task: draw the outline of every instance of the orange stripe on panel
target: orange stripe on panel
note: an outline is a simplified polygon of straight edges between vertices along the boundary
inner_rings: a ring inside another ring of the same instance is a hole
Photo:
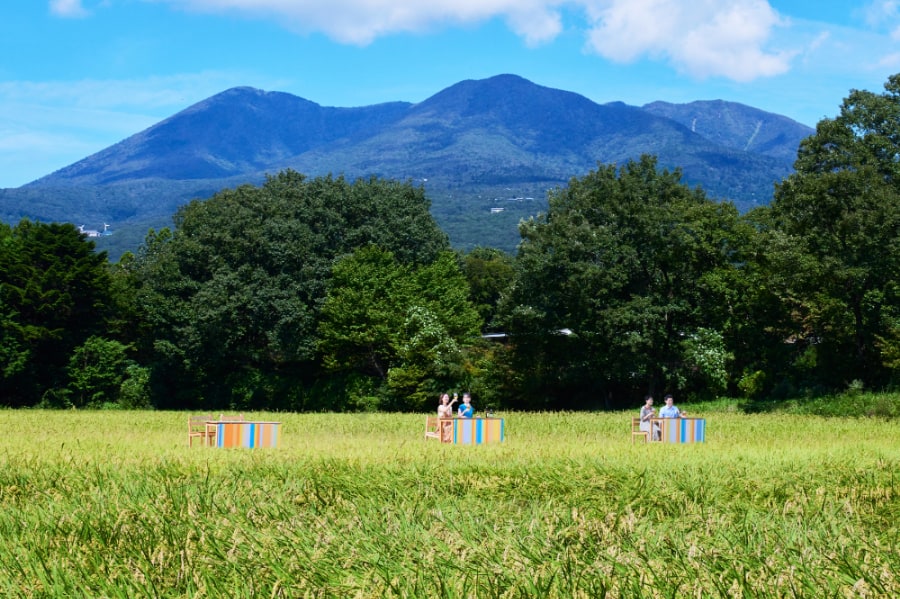
[[[235,447],[239,446],[240,440],[239,434],[240,434],[239,426],[233,423],[225,423],[225,438],[226,440],[225,447]]]

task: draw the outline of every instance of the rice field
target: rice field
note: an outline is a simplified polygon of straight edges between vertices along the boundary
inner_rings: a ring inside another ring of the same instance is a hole
[[[282,421],[282,443],[278,449],[218,449],[187,445],[187,413],[163,412],[0,411],[0,597],[898,597],[900,591],[900,422],[721,412],[707,415],[707,443],[691,445],[631,444],[629,413],[506,413],[506,442],[497,445],[455,446],[423,440],[424,415],[246,414],[251,419]]]

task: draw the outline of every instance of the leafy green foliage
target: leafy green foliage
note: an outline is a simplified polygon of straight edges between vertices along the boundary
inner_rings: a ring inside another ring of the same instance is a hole
[[[729,372],[728,363],[734,358],[725,346],[724,339],[721,333],[715,330],[700,327],[681,342],[681,348],[685,369],[694,381],[692,387],[705,390],[705,394],[711,397],[715,397],[727,391],[729,380]]]
[[[741,227],[735,207],[706,199],[702,191],[682,185],[679,172],[658,171],[653,158],[644,156],[640,162],[630,162],[620,170],[612,166],[602,167],[551,195],[549,214],[522,224],[523,239],[517,259],[521,274],[503,305],[503,315],[514,344],[514,369],[524,377],[522,395],[535,401],[572,402],[583,405],[618,396],[632,398],[644,393],[673,389],[697,377],[691,375],[698,355],[681,342],[705,331],[707,336],[726,325],[725,319],[710,319],[722,292],[717,280],[736,269]],[[695,386],[687,391],[706,392],[705,388]],[[718,367],[716,378],[720,381],[723,373]]]
[[[261,187],[243,186],[185,206],[175,217],[176,230],[151,234],[138,257],[133,276],[137,289],[137,304],[150,334],[141,349],[151,359],[154,393],[171,406],[224,406],[261,405],[299,408],[305,405],[304,389],[317,377],[317,344],[319,313],[329,285],[334,261],[372,243],[390,252],[401,265],[429,264],[448,248],[447,239],[431,218],[423,190],[409,184],[372,178],[351,183],[341,178],[308,178],[290,170],[268,178]]]
[[[70,400],[73,407],[99,407],[106,403],[114,403],[118,401],[120,388],[125,378],[127,363],[127,347],[119,342],[92,336],[72,352],[67,371],[69,379]]]
[[[795,166],[796,172],[777,187],[771,210],[777,227],[789,239],[791,259],[780,259],[781,295],[792,298],[794,305],[794,335],[804,355],[814,357],[804,363],[809,377],[834,390],[859,377],[869,386],[885,385],[891,377],[893,347],[900,310],[897,282],[900,278],[900,169],[897,159],[900,149],[900,74],[890,77],[882,94],[854,90],[843,102],[839,116],[819,122],[815,135],[802,142]]]
[[[446,252],[431,264],[415,267],[400,264],[390,252],[371,246],[359,250],[335,264],[330,290],[321,309],[320,348],[325,366],[333,372],[352,371],[382,379],[390,391],[387,408],[421,409],[436,392],[458,380],[463,361],[461,346],[477,335],[481,321],[469,301],[469,289],[453,254]]]
[[[684,153],[685,169],[661,170],[662,157],[607,165],[558,187],[574,166],[543,160],[543,174],[522,179],[528,169],[514,160],[502,168],[440,163],[455,170],[452,176],[435,167],[426,181],[441,204],[432,211],[423,186],[380,179],[308,178],[291,170],[190,203],[176,213],[173,229],[151,230],[137,255],[126,252],[115,266],[104,268],[105,256],[70,225],[0,226],[0,402],[4,405],[135,406],[325,410],[422,409],[437,390],[468,389],[493,407],[578,408],[623,406],[646,393],[676,392],[684,399],[706,400],[730,392],[753,400],[821,395],[843,390],[888,388],[900,381],[900,128],[900,75],[890,78],[883,94],[852,91],[837,118],[824,120],[800,148],[795,173],[777,186],[774,204],[739,215],[735,205],[709,200],[706,191],[686,185],[697,158]],[[558,97],[550,92],[520,102],[515,96],[492,99],[466,84],[433,101],[436,120],[428,138],[466,151],[469,158],[529,145],[551,153],[564,146],[527,121]],[[459,136],[450,125],[463,106],[492,116],[512,131],[510,139],[483,122],[477,136]],[[741,137],[749,122],[726,106],[729,139]],[[390,139],[383,164],[395,164],[410,152]],[[501,345],[477,340],[478,328],[508,333]],[[765,150],[781,156],[787,151],[770,135]],[[466,253],[448,254],[449,242],[438,221]],[[616,106],[608,114],[637,116],[633,108]],[[116,192],[135,199],[135,189],[123,182]],[[520,236],[508,235],[521,217]],[[514,77],[493,84],[522,85]],[[157,184],[146,184],[145,193],[161,191]],[[489,238],[495,249],[472,242]],[[579,100],[579,110],[596,110]]]
[[[514,260],[511,255],[499,249],[479,246],[461,256],[462,267],[471,291],[471,299],[487,328],[491,328],[501,296],[511,286],[515,276]]]
[[[5,359],[0,374],[0,403],[13,406],[36,405],[48,390],[65,387],[66,369],[71,351],[92,335],[101,333],[111,308],[109,292],[110,282],[105,253],[95,253],[93,243],[87,241],[72,225],[40,224],[24,220],[12,228],[3,226],[0,235],[0,340],[0,351]]]

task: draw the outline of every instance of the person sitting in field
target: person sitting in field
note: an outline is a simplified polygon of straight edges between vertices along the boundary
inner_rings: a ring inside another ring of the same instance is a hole
[[[452,417],[453,413],[452,405],[457,401],[456,397],[451,401],[448,393],[443,393],[440,398],[440,403],[437,409],[437,414],[439,418],[448,418]]]
[[[458,416],[464,418],[472,418],[474,414],[474,409],[471,403],[471,398],[469,393],[464,393],[463,398],[463,403],[459,405],[458,412]]]
[[[641,431],[646,431],[653,440],[659,440],[659,428],[658,424],[654,424],[650,421],[656,417],[656,412],[654,407],[653,409],[653,399],[651,395],[647,395],[645,398],[645,403],[640,412],[640,422],[639,427]]]
[[[665,406],[659,410],[659,417],[664,418],[682,418],[686,413],[682,411],[673,404],[673,397],[670,393],[665,396]]]

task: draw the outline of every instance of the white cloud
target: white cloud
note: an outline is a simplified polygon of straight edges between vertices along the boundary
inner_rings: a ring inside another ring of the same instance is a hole
[[[869,26],[876,29],[885,26],[886,21],[896,23],[900,15],[900,3],[896,0],[876,0],[863,7],[862,11],[866,22]]]
[[[428,0],[245,0],[146,0],[172,4],[186,10],[210,13],[238,13],[249,17],[274,19],[289,29],[300,33],[321,32],[341,43],[365,45],[379,37],[400,32],[423,33],[438,27],[477,23],[499,17],[530,46],[548,42],[562,32],[563,10],[587,16],[589,23],[585,31],[589,50],[614,61],[629,62],[645,57],[667,60],[678,69],[697,77],[719,76],[741,81],[780,74],[788,70],[791,53],[766,48],[771,32],[784,22],[766,0]]]
[[[878,0],[865,6],[862,10],[866,24],[874,31],[887,32],[891,40],[895,42],[900,41],[900,0]]]
[[[667,60],[680,70],[698,78],[720,76],[743,82],[784,73],[789,69],[792,52],[767,49],[773,30],[787,24],[765,0],[612,0],[589,7],[588,14],[593,22],[588,44],[590,49],[609,59],[620,62],[631,62],[644,57]]]
[[[430,0],[426,2],[419,0],[311,0],[300,2],[293,0],[147,0],[169,3],[191,11],[210,13],[240,13],[250,17],[275,19],[286,27],[301,33],[321,32],[341,43],[365,45],[382,36],[400,32],[423,33],[441,26],[479,23],[495,17],[504,18],[513,30],[531,44],[545,42],[556,36],[561,29],[560,16],[557,8],[564,0]]]
[[[88,11],[83,7],[80,0],[50,0],[49,6],[51,14],[61,17],[68,18],[80,18],[88,15]]]

